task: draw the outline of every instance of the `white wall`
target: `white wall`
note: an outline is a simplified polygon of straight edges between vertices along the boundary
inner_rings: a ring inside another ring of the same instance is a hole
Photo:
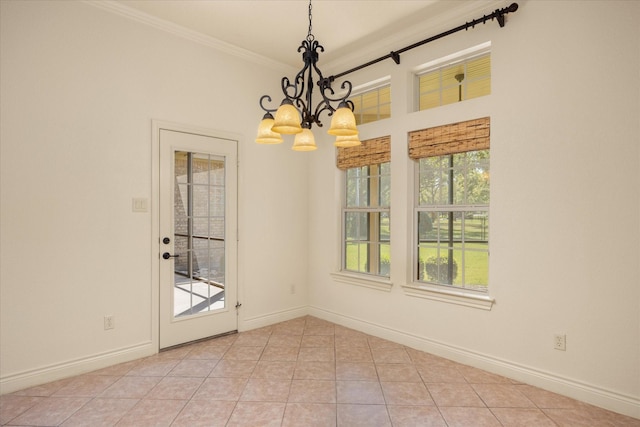
[[[329,137],[311,166],[309,208],[311,231],[309,290],[310,313],[635,416],[640,418],[640,246],[639,151],[640,83],[640,2],[561,2],[521,1],[519,11],[510,15],[504,29],[491,22],[402,54],[400,67],[389,60],[346,77],[356,85],[390,74],[392,89],[392,118],[361,127],[361,138],[392,135],[392,290],[388,292],[333,281],[330,273],[336,271],[339,242],[339,217],[334,199],[340,184]],[[488,311],[405,295],[402,285],[409,283],[411,193],[412,166],[407,157],[407,131],[491,115],[491,167],[490,294],[497,303]],[[412,67],[487,41],[492,42],[492,94],[487,97],[422,112],[408,113]],[[567,351],[553,350],[553,334],[567,333]],[[478,16],[461,16],[454,26]],[[435,34],[427,31],[422,38]]]
[[[132,197],[152,199],[151,120],[158,119],[240,135],[239,199],[241,330],[296,314],[307,305],[303,284],[306,277],[306,163],[285,147],[262,147],[252,142],[262,113],[258,105],[259,96],[270,91],[275,96],[283,70],[247,62],[83,2],[51,1],[1,1],[1,261],[0,384],[5,392],[157,351],[154,288],[152,281],[152,213],[131,213]],[[116,329],[103,331],[103,315],[115,315]],[[290,284],[298,284],[296,294],[290,294]]]
[[[391,74],[393,89],[393,119],[361,127],[362,138],[392,134],[392,290],[386,292],[334,282],[329,275],[336,270],[339,229],[336,200],[338,178],[330,138],[314,153],[293,153],[285,147],[262,147],[252,142],[261,113],[256,102],[263,93],[276,94],[283,71],[258,66],[81,2],[1,1],[1,108],[0,385],[5,392],[153,351],[153,305],[151,215],[131,213],[131,197],[151,197],[151,119],[158,119],[240,134],[240,329],[252,328],[307,312],[326,318],[640,417],[640,293],[638,282],[640,259],[639,138],[640,96],[640,2],[557,2],[523,1],[501,30],[494,21],[403,54],[400,67],[388,61],[348,76],[356,85]],[[408,282],[411,167],[406,158],[406,131],[488,115],[492,116],[491,295],[497,300],[491,312],[406,296],[401,287]],[[485,41],[492,41],[493,87],[491,96],[435,110],[407,114],[410,68]],[[475,14],[454,19],[443,27],[424,25],[418,38],[474,18]],[[552,335],[558,332],[567,333],[567,352],[552,350]],[[103,314],[116,315],[116,330],[103,332]]]

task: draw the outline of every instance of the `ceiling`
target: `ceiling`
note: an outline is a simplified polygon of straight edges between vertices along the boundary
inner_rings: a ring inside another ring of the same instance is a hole
[[[435,22],[451,21],[452,26],[462,25],[471,9],[482,10],[481,14],[490,13],[496,1],[482,0],[314,0],[312,6],[312,33],[325,49],[320,56],[322,64],[346,62],[339,59],[346,57],[353,58],[361,56],[365,62],[435,34]],[[296,51],[301,42],[306,38],[309,26],[309,4],[306,0],[114,0],[115,4],[137,14],[150,16],[158,22],[167,22],[267,58],[271,60],[297,68],[301,67],[301,55]],[[399,43],[404,40],[406,44],[387,46],[393,42]],[[442,28],[438,32],[450,29]]]

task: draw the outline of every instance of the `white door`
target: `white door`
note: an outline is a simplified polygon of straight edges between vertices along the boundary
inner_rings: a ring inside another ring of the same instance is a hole
[[[159,191],[160,277],[160,349],[203,338],[237,330],[236,304],[237,300],[237,225],[237,141],[202,134],[160,129],[159,135],[160,177]]]

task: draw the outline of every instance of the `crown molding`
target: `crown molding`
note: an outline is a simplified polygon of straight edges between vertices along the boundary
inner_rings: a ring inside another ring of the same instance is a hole
[[[150,15],[113,0],[82,0],[84,3],[95,7],[121,16],[193,42],[201,44],[221,52],[255,64],[268,67],[276,70],[291,69],[289,65],[283,63],[250,51],[201,33],[171,22]]]

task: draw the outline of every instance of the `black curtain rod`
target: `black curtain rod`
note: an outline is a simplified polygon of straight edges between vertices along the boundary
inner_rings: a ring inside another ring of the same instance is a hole
[[[400,64],[400,54],[415,48],[462,30],[466,30],[470,27],[476,27],[474,26],[481,23],[483,24],[490,20],[497,19],[500,27],[504,27],[505,23],[505,15],[508,13],[515,12],[518,8],[518,3],[513,3],[509,6],[502,9],[497,9],[492,13],[444,32],[413,44],[396,51],[393,51],[386,55],[378,58],[356,67],[332,76],[328,78],[331,81],[346,75],[382,61],[389,58],[392,58],[396,64]]]

